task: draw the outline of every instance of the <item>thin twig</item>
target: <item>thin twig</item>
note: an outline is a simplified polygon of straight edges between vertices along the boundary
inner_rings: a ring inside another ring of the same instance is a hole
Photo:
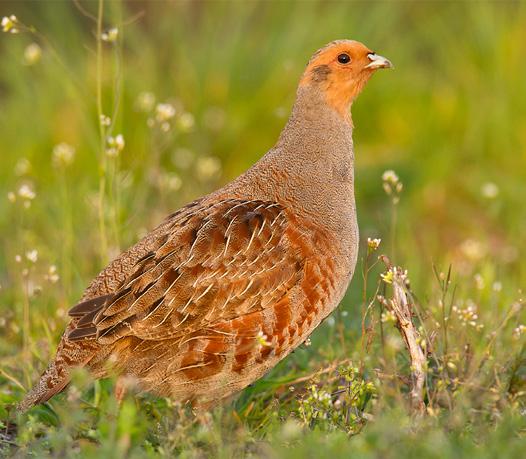
[[[80,0],[73,0],[73,2],[78,10],[85,16],[94,21],[95,22],[97,22],[97,17],[92,14],[88,11],[81,5]]]
[[[278,387],[287,386],[291,386],[299,384],[310,380],[320,375],[329,373],[335,370],[342,365],[344,365],[352,362],[352,359],[346,359],[338,361],[333,363],[329,366],[305,376],[297,378],[293,380],[279,385]]]

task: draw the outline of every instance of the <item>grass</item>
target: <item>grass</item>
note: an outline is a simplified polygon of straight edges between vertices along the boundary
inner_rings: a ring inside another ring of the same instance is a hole
[[[146,395],[128,397],[119,408],[112,395],[112,380],[93,384],[85,373],[76,374],[71,389],[18,419],[18,435],[1,444],[2,455],[18,457],[101,457],[209,457],[498,457],[523,457],[526,428],[526,319],[522,289],[526,280],[523,261],[525,208],[526,102],[526,6],[520,3],[363,2],[239,3],[215,2],[107,2],[56,3],[1,2],[0,16],[15,14],[28,29],[0,35],[0,129],[2,166],[0,176],[0,418],[5,425],[10,410],[50,360],[67,319],[66,312],[105,263],[177,207],[237,176],[270,147],[285,122],[304,63],[315,49],[334,38],[358,38],[393,61],[397,70],[376,75],[354,106],[357,202],[362,241],[359,265],[344,302],[295,353],[229,403],[196,418],[184,407]],[[387,270],[378,258],[382,253],[408,271],[415,326],[426,357],[425,415],[415,416],[409,404],[412,367],[388,302],[394,297]],[[392,174],[381,180],[384,170],[395,170],[404,187],[397,192]],[[116,41],[100,40],[111,27],[119,28]],[[379,248],[368,246],[367,238],[382,238]]]

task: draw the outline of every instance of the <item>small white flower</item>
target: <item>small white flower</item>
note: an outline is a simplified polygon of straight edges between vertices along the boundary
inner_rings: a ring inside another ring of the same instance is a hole
[[[184,132],[186,132],[191,131],[195,124],[195,120],[193,115],[191,113],[185,112],[178,118],[177,125],[180,130]]]
[[[152,110],[154,106],[155,102],[155,95],[151,92],[146,91],[142,92],[138,95],[135,103],[136,107],[139,111],[148,112]]]
[[[464,309],[456,305],[452,307],[452,310],[458,317],[462,326],[465,327],[468,325],[474,328],[479,331],[484,328],[484,324],[479,323],[477,322],[479,318],[477,312],[477,306],[472,300],[468,299],[467,301],[467,305]]]
[[[16,201],[16,194],[13,192],[11,191],[7,193],[7,197],[8,199],[11,203],[15,203]]]
[[[21,255],[17,254],[16,256],[15,254],[15,260],[18,264],[19,263],[23,260],[22,259]]]
[[[484,279],[481,274],[478,273],[474,275],[475,285],[476,283],[476,288],[479,290],[483,290],[485,286],[485,282]]]
[[[2,18],[1,24],[3,32],[16,33],[20,32],[18,31],[20,30],[16,27],[19,23],[19,22],[15,15],[11,15],[8,17],[6,16]]]
[[[481,192],[482,196],[488,199],[494,199],[498,196],[499,192],[499,188],[496,184],[491,182],[486,182],[481,188]]]
[[[103,114],[101,114],[100,117],[100,124],[105,127],[110,126],[111,122],[111,118]]]
[[[42,50],[40,46],[36,43],[31,43],[25,48],[24,53],[24,63],[27,65],[33,65],[40,61],[42,54]]]
[[[109,147],[111,148],[106,148],[105,152],[108,157],[112,157],[113,158],[118,156],[119,151],[115,148]]]
[[[31,168],[31,164],[29,160],[26,158],[22,158],[17,161],[17,162],[15,166],[15,174],[18,176],[22,176],[27,174]]]
[[[161,175],[159,183],[161,188],[167,189],[171,191],[177,191],[181,188],[182,184],[182,180],[178,175],[171,173],[166,173]]]
[[[53,148],[52,157],[53,166],[58,167],[63,166],[67,166],[73,162],[75,153],[75,148],[72,146],[64,142],[58,144]]]
[[[178,148],[173,152],[172,157],[172,163],[177,166],[178,169],[187,169],[191,166],[194,159],[194,154],[191,150],[184,148]]]
[[[39,295],[42,291],[42,287],[39,285],[30,280],[27,284],[27,288],[28,294],[30,297],[34,297]]]
[[[33,200],[36,196],[36,194],[33,190],[30,185],[27,184],[23,184],[19,187],[18,192],[18,196],[27,201],[29,201]]]
[[[70,385],[70,386],[67,393],[67,401],[71,403],[77,402],[80,398],[81,398],[82,394],[79,389],[75,386],[74,385]]]
[[[198,177],[203,181],[205,181],[217,176],[221,170],[221,163],[219,159],[215,157],[209,156],[207,157],[202,157],[197,160],[196,167],[196,172]]]
[[[44,276],[45,280],[46,280],[53,284],[59,281],[60,278],[57,272],[57,267],[54,265],[50,265],[47,274]]]
[[[399,182],[399,178],[396,173],[392,170],[386,170],[382,175],[382,180],[393,185],[395,185]]]
[[[477,261],[484,257],[486,253],[486,249],[482,243],[476,240],[472,239],[468,239],[461,243],[460,248],[461,252],[471,261]]]
[[[168,103],[159,103],[156,107],[156,118],[159,123],[162,123],[168,121],[174,117],[176,113],[175,107],[172,105]]]
[[[118,150],[121,151],[124,149],[125,145],[125,143],[124,138],[122,134],[118,134],[115,138],[115,145]]]
[[[3,28],[4,33],[6,30],[7,32],[6,28],[8,25],[9,24],[12,22],[9,17],[4,16],[1,21],[1,25]]]
[[[526,326],[521,324],[513,330],[513,334],[514,338],[519,339],[525,332],[526,334]]]
[[[312,345],[311,339],[309,338],[307,338],[304,342],[303,344],[308,347]]]
[[[125,143],[124,138],[122,134],[118,134],[118,135],[114,137],[110,136],[107,137],[107,142],[106,155],[110,157],[116,157],[124,149]]]
[[[118,28],[114,27],[104,32],[102,32],[101,37],[102,41],[109,42],[114,42],[117,40],[119,32]]]
[[[403,187],[403,184],[399,180],[399,178],[396,173],[392,170],[386,170],[382,175],[382,179],[383,183],[382,184],[384,190],[387,195],[393,195],[392,200],[392,204],[398,204]]]
[[[369,248],[372,252],[373,251],[377,250],[380,245],[381,241],[381,239],[379,238],[373,238],[375,239],[368,238],[367,240],[368,250]]]
[[[38,251],[35,249],[34,249],[30,251],[27,251],[25,255],[27,259],[33,263],[36,263],[38,259]]]

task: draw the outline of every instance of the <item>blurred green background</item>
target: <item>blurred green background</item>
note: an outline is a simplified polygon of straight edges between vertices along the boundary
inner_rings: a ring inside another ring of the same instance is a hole
[[[433,280],[433,264],[445,270],[451,263],[461,291],[475,290],[481,281],[516,295],[526,280],[523,256],[525,250],[526,194],[526,2],[340,2],[310,1],[296,2],[106,1],[103,30],[119,27],[117,42],[102,42],[102,112],[113,119],[107,135],[122,135],[126,145],[115,158],[101,152],[97,106],[97,64],[96,25],[89,16],[97,14],[98,2],[51,1],[1,1],[0,16],[14,15],[37,33],[0,34],[0,358],[11,371],[24,373],[19,378],[27,387],[51,355],[66,320],[66,312],[102,265],[181,205],[224,184],[250,166],[273,145],[288,116],[300,76],[310,55],[325,43],[340,38],[357,39],[394,62],[395,70],[376,74],[352,108],[356,159],[356,194],[363,249],[367,237],[382,237],[382,250],[409,270],[415,291],[425,297]],[[394,230],[390,202],[382,187],[382,172],[393,169],[404,184]],[[341,319],[349,328],[360,328],[357,312],[362,285],[357,275],[342,308],[351,314]],[[169,103],[176,114],[164,125],[159,103]],[[506,301],[491,301],[487,305],[489,316],[505,308]],[[21,367],[20,358],[37,360],[36,366]],[[312,339],[320,343],[327,332],[321,331]],[[100,193],[101,179],[105,184],[103,198]]]
[[[519,255],[524,247],[522,233],[526,212],[523,200],[526,190],[526,5],[518,2],[217,2],[140,2],[108,3],[105,29],[122,21],[122,97],[116,131],[123,133],[127,145],[119,160],[117,181],[129,177],[128,188],[120,190],[123,203],[117,217],[122,240],[111,239],[112,245],[132,243],[139,228],[150,227],[168,211],[238,175],[272,146],[287,118],[300,74],[312,52],[327,42],[342,37],[358,39],[395,62],[396,70],[377,74],[352,108],[355,128],[358,209],[363,237],[385,234],[385,201],[379,180],[384,169],[395,169],[405,185],[399,218],[399,262],[420,256],[422,268],[439,261],[460,263],[466,248],[480,249],[476,255],[513,265],[512,274],[523,275]],[[1,2],[0,15],[15,14],[27,25],[32,25],[52,43],[64,64],[60,66],[42,42],[28,34],[3,34],[0,44],[0,127],[2,163],[0,183],[2,197],[28,179],[33,183],[38,196],[24,220],[36,240],[50,248],[49,257],[54,258],[63,238],[64,212],[60,205],[59,179],[51,161],[53,146],[65,141],[77,150],[65,178],[73,208],[71,224],[77,241],[69,249],[78,275],[84,280],[97,269],[85,255],[86,249],[97,250],[97,234],[87,201],[98,188],[97,131],[95,104],[95,25],[70,2]],[[155,160],[151,154],[151,129],[146,125],[147,115],[136,110],[139,94],[152,91],[157,102],[179,103],[196,121],[190,129],[171,132]],[[182,188],[170,193],[147,181],[148,173],[158,162],[164,172],[177,174],[182,180]],[[0,204],[0,222],[5,254],[13,253],[13,206],[4,198]],[[112,46],[105,46],[103,84],[105,111],[110,111],[115,63]],[[195,182],[195,159],[211,156],[221,161],[221,171],[212,178]],[[24,49],[33,41],[43,46],[42,58],[32,65],[24,65]],[[190,161],[177,161],[181,148],[190,152]],[[81,3],[95,15],[96,1]],[[16,167],[25,158],[30,167]],[[147,185],[156,189],[137,192]]]

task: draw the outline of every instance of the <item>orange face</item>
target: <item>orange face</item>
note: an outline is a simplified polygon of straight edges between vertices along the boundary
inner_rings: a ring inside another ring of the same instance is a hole
[[[347,116],[349,107],[360,92],[372,74],[379,68],[392,68],[391,62],[385,58],[376,54],[360,42],[349,40],[339,40],[330,43],[315,53],[309,62],[300,82],[300,86],[314,85],[324,92],[328,103],[344,116]]]

